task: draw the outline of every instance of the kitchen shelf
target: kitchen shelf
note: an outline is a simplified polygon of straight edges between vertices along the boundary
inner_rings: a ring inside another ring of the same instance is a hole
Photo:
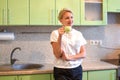
[[[106,5],[107,7],[106,2],[106,0],[81,0],[81,25],[106,25],[107,23],[107,10]]]

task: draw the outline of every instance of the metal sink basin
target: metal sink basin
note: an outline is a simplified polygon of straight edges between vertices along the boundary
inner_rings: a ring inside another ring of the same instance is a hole
[[[12,68],[16,70],[29,69],[37,69],[42,67],[44,65],[38,64],[14,64],[13,66],[12,64]]]
[[[26,70],[35,69],[39,69],[44,66],[41,64],[14,64],[12,65],[0,65],[0,71],[5,71],[18,70]]]

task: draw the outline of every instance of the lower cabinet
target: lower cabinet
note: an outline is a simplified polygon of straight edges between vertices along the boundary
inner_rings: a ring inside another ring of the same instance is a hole
[[[102,70],[98,71],[89,71],[88,74],[88,80],[116,80],[116,70]]]
[[[17,80],[52,80],[50,78],[50,74],[37,74],[33,75],[23,75],[19,76],[19,79]]]
[[[96,70],[94,71],[89,71],[83,72],[83,80],[116,80],[116,74],[117,76],[116,71],[117,70]]]
[[[50,74],[37,74],[33,75],[26,75],[12,76],[0,76],[0,80],[52,80],[50,78]]]
[[[83,75],[82,80],[87,80],[87,71],[82,73],[84,74]]]
[[[87,71],[83,72],[83,79],[81,80],[116,80],[116,70],[97,70],[95,71]],[[18,75],[14,76],[0,76],[0,80],[54,80],[53,74],[34,74],[32,75],[20,75],[16,76]]]
[[[17,76],[0,76],[0,80],[17,80]]]

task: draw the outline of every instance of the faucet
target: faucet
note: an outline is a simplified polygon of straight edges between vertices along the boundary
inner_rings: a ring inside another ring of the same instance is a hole
[[[17,47],[13,49],[10,55],[10,64],[12,65],[18,60],[14,58],[13,60],[12,56],[13,58],[13,54],[17,49],[20,50],[22,49],[19,47]]]

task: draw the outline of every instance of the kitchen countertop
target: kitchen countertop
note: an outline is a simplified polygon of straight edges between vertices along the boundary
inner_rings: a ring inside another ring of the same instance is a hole
[[[23,70],[16,70],[4,71],[0,71],[0,75],[17,75],[30,74],[40,74],[49,73],[53,73],[53,64],[43,64],[44,66],[43,67],[39,69],[35,69]],[[117,66],[103,61],[95,60],[97,61],[83,61],[82,65],[83,67],[83,71],[99,70],[113,69],[117,69],[119,67]]]

